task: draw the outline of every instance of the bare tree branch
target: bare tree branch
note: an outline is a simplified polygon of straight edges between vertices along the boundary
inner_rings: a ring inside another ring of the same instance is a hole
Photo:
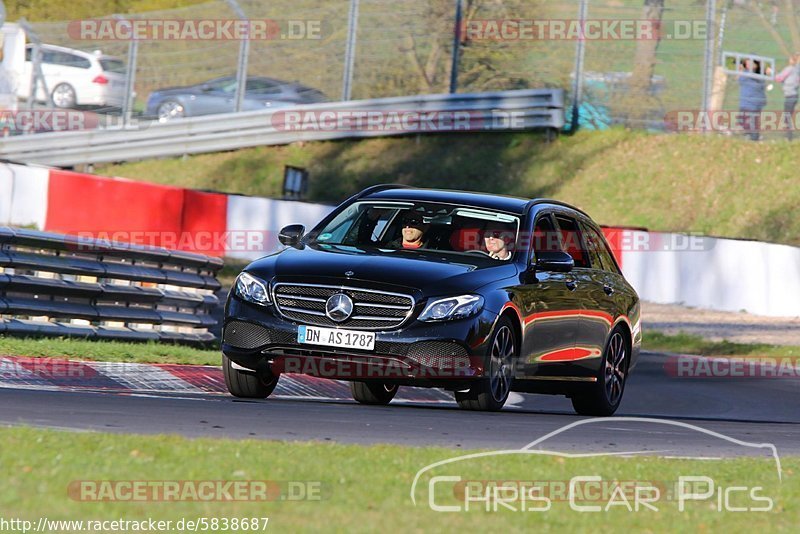
[[[785,41],[766,17],[760,6],[757,2],[752,2],[748,4],[750,12],[754,13],[763,26],[770,34],[776,42],[779,45],[786,56],[791,56],[791,52]]]
[[[786,20],[787,20],[792,40],[793,47],[795,51],[800,51],[800,30],[798,27],[798,22],[795,13],[795,9],[793,0],[784,0],[784,7],[786,11]]]

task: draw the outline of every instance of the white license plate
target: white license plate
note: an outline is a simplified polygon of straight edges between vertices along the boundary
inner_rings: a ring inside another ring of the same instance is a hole
[[[320,345],[363,350],[373,350],[375,342],[375,333],[368,332],[338,329],[308,326],[298,326],[298,343],[305,344]]]

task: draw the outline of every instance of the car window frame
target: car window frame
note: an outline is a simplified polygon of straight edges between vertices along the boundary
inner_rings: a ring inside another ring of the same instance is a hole
[[[282,94],[283,92],[282,88],[284,84],[262,79],[247,79],[245,89],[246,94],[263,96],[278,95]],[[261,83],[265,84],[265,88],[257,89],[247,88],[247,84],[252,83]]]
[[[528,253],[528,265],[534,265],[536,262],[535,230],[539,222],[542,218],[549,218],[551,225],[555,231],[558,231],[555,221],[553,210],[540,210],[535,216],[530,230],[531,236]],[[563,247],[560,238],[558,244],[561,251],[563,251]]]
[[[559,236],[563,238],[563,233],[558,219],[561,217],[573,221],[575,226],[579,243],[578,245],[583,253],[584,261],[588,265],[579,265],[576,261],[573,269],[592,269],[591,259],[589,257],[588,252],[580,224],[582,218],[574,213],[569,212],[565,210],[553,210],[553,219],[556,225],[556,229],[559,233]],[[569,254],[568,249],[562,241],[561,244],[562,251],[563,251]]]
[[[600,247],[604,250],[612,262],[610,266],[607,269],[602,255],[598,253],[601,265],[601,270],[607,273],[621,275],[621,270],[617,262],[617,260],[610,247],[601,229],[590,221],[581,221],[581,225],[586,227],[597,235]]]

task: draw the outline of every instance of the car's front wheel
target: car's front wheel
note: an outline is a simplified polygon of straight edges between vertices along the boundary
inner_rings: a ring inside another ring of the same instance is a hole
[[[267,370],[262,370],[250,372],[234,368],[233,363],[224,353],[222,359],[223,374],[228,391],[234,396],[242,398],[266,398],[272,393],[276,386],[279,378]]]
[[[395,384],[390,384],[379,382],[362,382],[356,381],[350,383],[351,393],[354,399],[361,404],[374,405],[385,405],[389,404],[396,394],[399,387]]]
[[[489,346],[489,352],[486,369],[488,375],[471,387],[468,391],[455,393],[455,398],[459,406],[463,409],[482,411],[498,411],[503,407],[509,396],[514,375],[514,368],[517,352],[516,341],[510,320],[503,316],[497,324]]]
[[[184,107],[180,102],[173,100],[166,100],[157,107],[157,115],[159,122],[166,122],[178,118],[182,118],[186,116],[186,112]]]
[[[628,346],[622,329],[616,327],[609,338],[604,352],[602,365],[598,373],[596,382],[591,388],[572,397],[573,407],[578,414],[590,416],[610,416],[615,413],[621,402],[626,382],[629,359]]]

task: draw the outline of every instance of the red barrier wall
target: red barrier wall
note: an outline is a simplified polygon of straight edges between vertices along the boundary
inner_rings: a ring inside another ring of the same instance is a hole
[[[193,251],[220,257],[224,256],[226,249],[226,241],[227,211],[228,197],[224,194],[203,192],[186,189],[184,193],[182,219],[181,223],[182,233],[185,238],[193,241],[193,243],[180,246],[181,250]]]
[[[110,178],[51,169],[48,195],[48,206],[45,230],[190,251],[219,256],[224,255],[224,236],[226,225],[227,195],[187,190],[180,188],[118,178]]]

